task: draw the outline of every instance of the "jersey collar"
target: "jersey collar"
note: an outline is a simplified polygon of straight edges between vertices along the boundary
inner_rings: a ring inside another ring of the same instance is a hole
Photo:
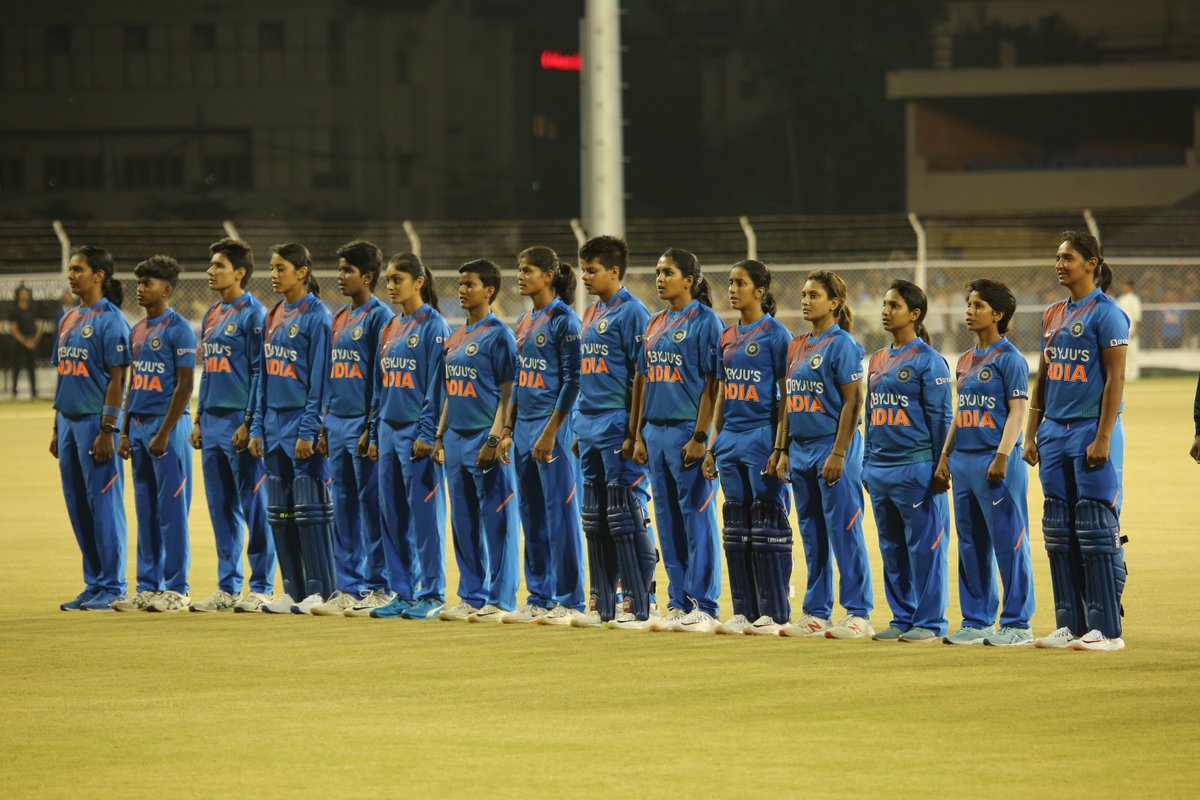
[[[1094,299],[1104,292],[1098,287],[1075,303],[1068,299],[1067,306],[1068,310],[1073,310],[1086,303]]]

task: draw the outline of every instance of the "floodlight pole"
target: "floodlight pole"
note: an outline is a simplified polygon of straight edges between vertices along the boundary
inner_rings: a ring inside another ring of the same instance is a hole
[[[1091,234],[1099,241],[1100,235],[1098,225],[1091,209],[1083,209],[1083,216],[1088,229]]]
[[[53,220],[52,227],[59,241],[61,250],[61,271],[63,279],[66,280],[71,253],[71,242],[60,220]]]
[[[927,272],[927,238],[925,229],[918,216],[915,212],[909,212],[907,216],[911,226],[916,236],[917,244],[916,263],[914,277],[914,283],[926,290]]]
[[[403,220],[402,226],[410,243],[411,252],[419,258],[421,257],[421,243],[420,238],[411,220]]]
[[[594,233],[625,237],[623,126],[622,105],[620,15],[620,0],[585,0],[585,17],[581,24],[581,174],[583,219],[586,229]]]
[[[223,223],[223,228],[227,237],[231,239],[240,241],[241,239],[234,223],[232,220],[225,220]]]

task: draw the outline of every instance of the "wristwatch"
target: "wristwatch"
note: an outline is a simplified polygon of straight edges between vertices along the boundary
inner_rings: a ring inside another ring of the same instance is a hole
[[[698,443],[702,444],[707,442],[708,438],[708,432],[698,430],[693,433],[691,438]]]
[[[111,423],[102,423],[101,428],[102,432],[110,434],[114,434],[118,432],[119,428],[115,424]]]
[[[493,434],[489,434],[485,440],[485,446],[494,448],[498,446],[499,442],[499,437]]]

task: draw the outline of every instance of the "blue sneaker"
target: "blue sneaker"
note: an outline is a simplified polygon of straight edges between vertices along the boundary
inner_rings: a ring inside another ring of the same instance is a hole
[[[972,645],[983,644],[986,638],[991,635],[996,633],[995,627],[990,625],[982,628],[964,625],[960,629],[942,639],[945,644],[956,645]]]
[[[894,625],[889,625],[886,629],[876,632],[871,638],[876,641],[897,641],[906,632]]]
[[[917,643],[936,642],[940,641],[942,637],[937,632],[930,629],[919,627],[914,627],[906,631],[898,637],[898,641],[908,643]]]
[[[422,598],[412,604],[401,613],[401,616],[406,619],[436,619],[445,606],[442,600],[435,598]]]
[[[80,609],[88,611],[112,611],[113,603],[125,599],[125,595],[116,593],[104,591],[99,591],[90,599],[80,604]]]
[[[1034,641],[1030,627],[1002,626],[998,632],[987,637],[984,641],[984,646],[995,646],[999,647],[1032,645]]]
[[[83,591],[73,599],[60,604],[60,610],[65,611],[77,611],[82,610],[82,604],[89,601],[95,596],[96,592],[89,587]]]
[[[371,610],[369,615],[373,618],[393,619],[402,617],[404,612],[412,606],[414,601],[397,597],[387,604]]]

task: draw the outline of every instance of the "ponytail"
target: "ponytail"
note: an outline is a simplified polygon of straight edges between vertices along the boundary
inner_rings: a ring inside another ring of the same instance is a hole
[[[1096,282],[1101,291],[1107,293],[1114,279],[1114,274],[1112,269],[1106,262],[1101,255],[1098,261]]]
[[[835,299],[840,301],[835,312],[835,320],[840,327],[847,332],[853,332],[855,314],[848,302],[848,287],[844,279],[834,271],[818,270],[808,273],[806,281],[814,281],[821,285],[829,299]]]
[[[920,317],[914,322],[914,327],[916,335],[928,344],[932,344],[931,339],[925,328],[923,320],[923,312],[921,317]]]
[[[553,289],[562,302],[568,305],[573,305],[576,292],[577,279],[571,264],[565,261],[560,262],[553,281]]]
[[[774,317],[777,309],[777,303],[773,293],[768,290],[765,292],[761,302],[761,306],[765,314]]]
[[[433,276],[428,267],[421,264],[421,268],[424,281],[420,291],[423,302],[429,305],[435,310],[440,311]]]
[[[712,306],[711,290],[710,285],[706,278],[701,276],[698,282],[694,282],[692,288],[692,296],[701,303],[711,308]]]
[[[120,281],[114,278],[110,273],[104,280],[102,284],[102,293],[105,298],[114,305],[118,307],[122,305],[124,293],[123,286]]]
[[[309,266],[305,281],[305,287],[315,296],[319,296],[320,290],[319,284],[314,274],[311,266]]]

